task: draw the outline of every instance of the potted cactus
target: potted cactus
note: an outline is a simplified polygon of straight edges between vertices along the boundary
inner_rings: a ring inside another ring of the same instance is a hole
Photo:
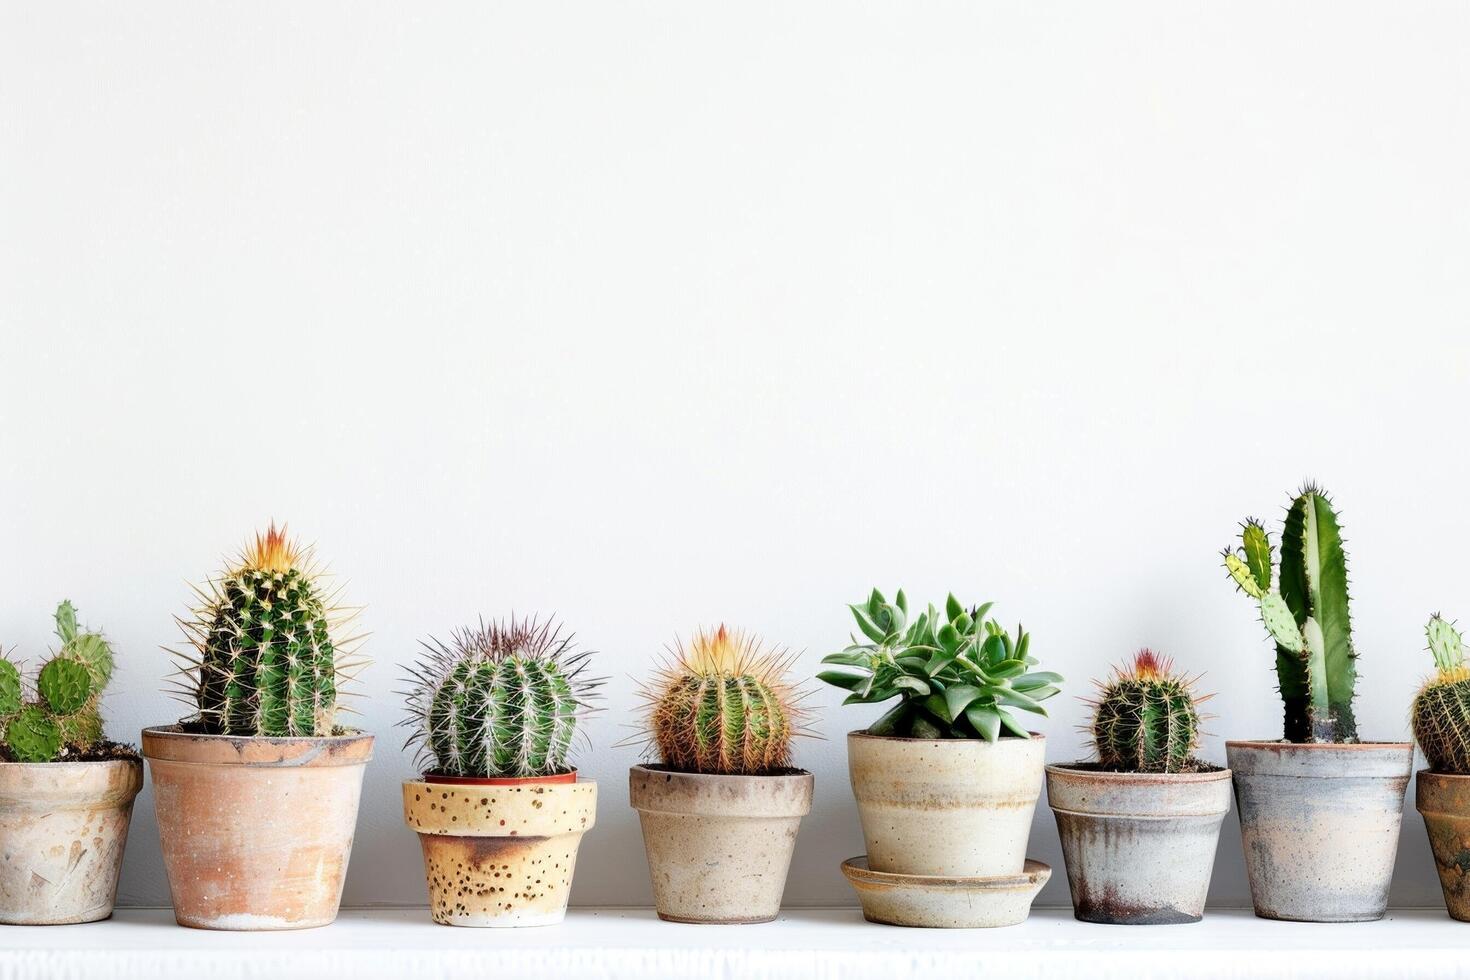
[[[1357,655],[1352,642],[1346,558],[1337,514],[1325,493],[1310,483],[1291,501],[1279,539],[1279,557],[1262,523],[1250,518],[1242,524],[1241,546],[1224,551],[1224,564],[1238,588],[1257,603],[1261,618],[1276,646],[1276,671],[1284,708],[1284,740],[1228,741],[1226,746],[1240,818],[1249,882],[1258,917],[1310,921],[1361,921],[1381,918],[1385,914],[1400,825],[1403,795],[1413,763],[1412,744],[1360,741],[1353,710]]]
[[[0,923],[44,925],[97,921],[111,916],[135,796],[142,786],[142,763],[134,750],[106,741],[99,703],[113,672],[113,650],[103,634],[78,627],[74,605],[64,600],[54,615],[60,648],[35,674],[29,696],[19,667],[0,652],[0,836],[6,860],[0,863]]]
[[[660,763],[634,765],[630,771],[630,804],[638,811],[652,879],[657,915],[667,921],[726,924],[771,921],[778,913],[801,818],[811,810],[813,776],[791,766],[791,739],[801,729],[800,697],[787,678],[792,657],[784,650],[763,646],[759,639],[721,625],[715,632],[696,631],[687,649],[677,641],[653,681],[645,686],[647,743],[656,749]]]
[[[1229,809],[1231,772],[1197,759],[1201,697],[1194,692],[1194,679],[1175,672],[1171,661],[1145,648],[1098,687],[1090,729],[1098,761],[1046,767],[1048,799],[1057,821],[1076,917],[1082,921],[1134,925],[1196,922],[1202,917],[1223,817]]]
[[[864,604],[849,607],[865,642],[858,641],[822,661],[845,669],[819,673],[820,679],[850,692],[844,703],[863,704],[899,699],[874,724],[848,735],[849,770],[868,853],[843,865],[871,920],[903,924],[953,926],[1013,924],[1024,919],[1032,899],[1050,874],[1045,865],[1025,859],[1025,850],[1043,775],[1045,739],[1028,729],[1016,712],[1046,715],[1042,701],[1059,693],[1060,674],[1033,670],[1029,635],[1019,626],[1014,636],[988,615],[991,603],[966,608],[951,594],[942,613],[931,605],[910,622],[907,598],[901,589],[891,604],[876,588]]]
[[[152,781],[163,856],[178,924],[197,928],[248,930],[296,929],[326,925],[336,918],[353,838],[364,768],[371,755],[374,737],[339,724],[339,688],[362,663],[353,653],[361,637],[346,635],[355,611],[339,607],[311,553],[273,524],[205,586],[196,589],[200,601],[191,618],[178,620],[190,645],[179,656],[185,697],[197,710],[179,724],[146,728],[141,737]]]
[[[1436,613],[1426,628],[1436,670],[1415,696],[1410,714],[1414,735],[1430,767],[1418,772],[1416,780],[1416,806],[1423,817],[1449,914],[1459,921],[1470,921],[1470,831],[1470,673],[1460,631]]]
[[[596,783],[580,778],[567,759],[580,725],[602,681],[585,675],[588,657],[554,622],[512,619],[456,631],[448,644],[429,639],[422,662],[410,671],[409,745],[418,744],[423,777],[402,783],[405,822],[419,835],[426,869],[432,919],[446,925],[497,927],[548,925],[564,919],[581,836],[595,824]]]

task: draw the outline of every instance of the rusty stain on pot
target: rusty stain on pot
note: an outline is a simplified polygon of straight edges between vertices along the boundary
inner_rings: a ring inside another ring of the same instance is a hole
[[[1055,814],[1076,915],[1079,920],[1112,924],[1158,924],[1197,922],[1203,914],[1221,823],[1229,808],[1231,771],[1218,770],[1196,773],[1154,774],[1110,772],[1089,764],[1047,766],[1048,801]]]
[[[258,738],[204,735],[169,726],[143,731],[143,748],[153,783],[160,838],[177,922],[196,928],[258,930],[307,928],[329,924],[336,916],[353,840],[363,772],[372,752],[373,736],[359,733],[319,738]],[[288,815],[289,819],[262,819],[262,815]]]
[[[660,766],[641,765],[630,768],[629,803],[638,811],[652,881],[657,914],[664,920],[690,923],[735,924],[771,921],[778,914],[801,818],[810,811],[814,780],[810,773],[794,769],[768,775],[720,775],[673,772]]]
[[[1277,741],[1230,741],[1227,745],[1253,902],[1258,916],[1277,919],[1338,922],[1376,920],[1385,914],[1400,830],[1403,796],[1414,757],[1411,743],[1289,743]]]
[[[430,913],[435,922],[448,925],[495,927],[545,925],[563,920],[582,834],[595,823],[596,783],[584,779],[571,783],[506,785],[444,784],[408,781],[403,784],[404,821],[419,834],[430,900]]]
[[[96,921],[111,916],[134,799],[142,785],[143,769],[141,759],[90,762],[0,763],[0,841],[4,842],[5,861],[0,862],[0,923],[43,925]]]
[[[1470,844],[1470,776],[1435,772],[1426,769],[1418,772],[1416,780],[1416,807],[1423,818],[1448,914],[1456,920],[1470,921]]]

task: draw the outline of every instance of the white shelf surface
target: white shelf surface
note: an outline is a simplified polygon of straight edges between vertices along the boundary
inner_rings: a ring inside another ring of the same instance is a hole
[[[1091,980],[1166,978],[1268,978],[1470,977],[1470,923],[1455,923],[1441,910],[1395,910],[1380,922],[1336,925],[1266,922],[1243,910],[1213,910],[1198,924],[1142,927],[1103,926],[1077,922],[1066,909],[1039,909],[1021,926],[991,930],[915,930],[869,924],[856,909],[792,909],[769,924],[719,927],[663,923],[648,909],[573,909],[563,924],[540,928],[488,930],[435,926],[424,909],[344,909],[334,926],[282,934],[205,932],[177,927],[169,910],[124,909],[108,922],[63,927],[0,927],[0,980],[107,978],[114,980],[228,980],[349,977],[353,980],[423,978],[679,978],[842,980],[984,976],[1018,980],[1075,977]]]

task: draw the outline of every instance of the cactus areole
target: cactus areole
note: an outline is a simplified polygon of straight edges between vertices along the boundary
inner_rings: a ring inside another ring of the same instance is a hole
[[[1358,741],[1353,705],[1356,676],[1349,607],[1347,564],[1338,517],[1328,496],[1310,483],[1290,503],[1280,536],[1279,563],[1263,523],[1252,518],[1242,524],[1241,545],[1224,551],[1224,563],[1238,589],[1257,602],[1262,620],[1277,649],[1276,665],[1279,688],[1284,706],[1284,736],[1290,742],[1349,743]]]

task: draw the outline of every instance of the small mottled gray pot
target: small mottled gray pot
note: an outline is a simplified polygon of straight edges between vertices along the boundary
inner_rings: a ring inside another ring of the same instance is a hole
[[[445,926],[510,927],[550,925],[564,921],[581,838],[596,822],[596,783],[570,775],[516,779],[457,779],[452,782],[408,780],[402,786],[405,823],[419,835],[425,866],[432,920]]]
[[[773,921],[779,910],[801,817],[812,809],[813,775],[799,770],[777,775],[714,775],[674,772],[659,766],[637,765],[630,769],[630,803],[639,813],[652,880],[657,913],[663,920],[692,923],[731,924]]]
[[[1120,773],[1081,764],[1075,766],[1051,765],[1046,767],[1048,799],[1057,820],[1076,918],[1088,922],[1137,925],[1197,922],[1202,917],[1223,818],[1229,809],[1231,772],[1227,769],[1197,773]]]
[[[4,859],[0,864],[0,924],[45,925],[91,922],[111,916],[135,796],[143,784],[143,766],[140,759],[106,761],[26,763],[0,763],[0,838]]]
[[[1440,773],[1425,769],[1418,772],[1416,780],[1416,807],[1423,817],[1449,915],[1458,921],[1470,921],[1470,775]]]
[[[1275,741],[1227,741],[1227,759],[1233,774],[1248,876],[1256,914],[1263,918],[1321,922],[1375,921],[1385,914],[1401,822],[1403,796],[1413,764],[1412,743],[1291,743]]]
[[[854,731],[848,737],[850,777],[867,846],[867,863],[872,872],[957,878],[1020,874],[1025,864],[1025,850],[1043,778],[1045,739],[1036,733],[1029,739],[1010,737],[991,742],[965,739],[936,740],[882,737]]]

